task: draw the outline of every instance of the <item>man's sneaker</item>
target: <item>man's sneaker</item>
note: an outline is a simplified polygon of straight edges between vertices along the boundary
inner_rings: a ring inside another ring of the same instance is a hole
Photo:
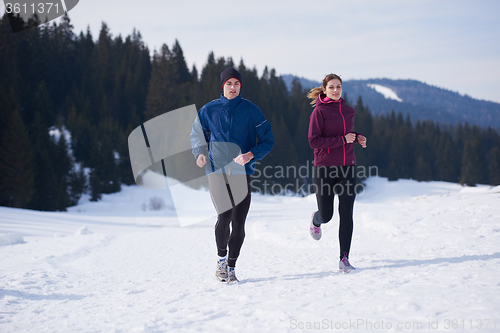
[[[315,211],[311,215],[310,229],[310,233],[311,237],[315,240],[320,240],[322,234],[321,225],[320,227],[316,227],[313,223]]]
[[[353,270],[355,270],[355,268],[350,264],[346,253],[344,253],[344,257],[340,260],[339,265],[339,270],[343,272],[344,273],[348,273]]]
[[[228,272],[228,281],[227,279],[228,284],[232,284],[237,283],[240,281],[236,278],[235,273],[235,268],[233,267],[229,267]]]
[[[227,258],[223,258],[225,259],[220,259],[217,261],[217,265],[216,276],[218,280],[222,282],[226,282],[228,278],[228,263]]]

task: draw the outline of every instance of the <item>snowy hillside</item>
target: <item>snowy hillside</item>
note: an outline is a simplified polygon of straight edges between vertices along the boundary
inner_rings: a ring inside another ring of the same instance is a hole
[[[444,182],[421,183],[405,180],[390,182],[383,178],[369,178],[365,193],[358,196],[355,206],[355,228],[350,262],[358,269],[350,274],[338,274],[338,214],[323,230],[323,238],[318,242],[311,239],[308,232],[310,213],[316,208],[315,197],[253,196],[246,229],[247,235],[237,267],[237,275],[241,282],[236,285],[222,284],[215,279],[215,244],[212,220],[180,228],[167,191],[147,191],[131,185],[97,203],[84,200],[68,212],[48,213],[0,207],[0,332],[296,332],[317,330],[422,332],[433,331],[499,332],[500,325],[500,187],[481,186],[472,188]],[[209,195],[207,191],[197,191],[185,188],[186,202]],[[159,210],[154,210],[153,202],[160,202]]]

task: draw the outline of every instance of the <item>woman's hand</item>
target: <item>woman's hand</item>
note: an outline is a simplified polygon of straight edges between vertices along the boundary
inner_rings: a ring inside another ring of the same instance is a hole
[[[205,155],[201,154],[199,154],[196,161],[196,164],[201,168],[207,163]]]
[[[348,133],[345,137],[346,143],[351,144],[349,143],[353,143],[356,139],[356,134],[354,133]]]
[[[244,154],[241,154],[232,160],[235,162],[241,165],[245,165],[246,164],[253,158],[254,158],[254,154],[252,152],[248,152]]]
[[[357,136],[357,140],[360,145],[364,148],[366,148],[367,138],[362,135],[358,134]]]

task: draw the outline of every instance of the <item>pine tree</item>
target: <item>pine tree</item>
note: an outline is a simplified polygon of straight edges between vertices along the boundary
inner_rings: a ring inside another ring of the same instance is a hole
[[[413,153],[415,149],[412,142],[413,134],[413,129],[408,115],[406,121],[403,121],[403,117],[400,111],[397,118],[397,125],[398,129],[394,137],[392,142],[395,149],[398,153],[397,160],[397,166],[399,177],[407,179],[411,178],[413,173],[413,169],[415,164]]]
[[[68,129],[72,135],[71,143],[71,147],[68,147],[68,151],[73,153],[68,155],[69,160],[70,159],[71,170],[69,173],[68,180],[69,205],[76,205],[81,196],[86,190],[87,177],[86,176],[83,169],[84,163],[76,161],[76,155],[74,152],[76,139],[75,134],[77,131],[78,123],[77,108],[73,105],[68,113],[67,121],[66,121]],[[84,142],[80,141],[80,146],[90,146],[89,144]]]
[[[222,57],[216,60],[215,59],[213,52],[211,52],[208,57],[207,62],[201,73],[200,83],[201,93],[201,98],[199,102],[195,102],[201,106],[215,99],[219,98],[222,92],[222,87],[220,81],[220,73],[228,67],[229,67],[230,61],[226,62],[226,60]],[[242,91],[246,90],[246,80],[243,84],[245,84],[245,89],[242,85]]]
[[[101,153],[100,144],[95,137],[92,139],[91,160],[91,171],[89,175],[89,182],[91,198],[90,201],[97,201],[101,199],[103,191],[103,188],[101,180],[103,166],[104,164]]]
[[[34,102],[36,111],[40,112],[44,119],[44,123],[51,125],[54,125],[56,121],[56,115],[54,109],[52,105],[52,100],[49,94],[46,86],[45,81],[42,80],[39,85],[36,93]]]
[[[3,86],[0,83],[0,119],[5,120],[10,118],[10,113],[11,115],[12,109],[8,96]],[[6,121],[1,121],[0,124],[0,133],[3,133],[4,129],[8,126]]]
[[[415,179],[419,181],[428,181],[432,180],[432,169],[429,162],[426,158],[422,156],[418,156],[415,167]]]
[[[283,116],[278,116],[277,114],[273,114],[270,121],[275,125],[273,128],[273,135],[280,140],[275,140],[275,144],[271,152],[268,157],[267,163],[276,166],[281,166],[285,167],[294,165],[298,165],[298,156],[294,146],[291,134],[287,127]]]
[[[243,60],[241,58],[238,69],[242,75],[243,80],[244,82],[241,88],[241,96],[253,102],[260,107],[260,86],[259,79],[256,68],[250,69],[245,67]]]
[[[5,94],[9,94],[10,87],[16,88],[23,82],[18,68],[19,59],[17,55],[20,42],[19,34],[13,34],[12,31],[9,20],[9,15],[14,25],[18,24],[19,25],[24,26],[23,20],[19,17],[15,17],[11,14],[5,13],[0,21],[0,87],[4,87],[5,91]]]
[[[90,31],[90,27],[87,27],[86,35],[82,31],[76,39],[75,44],[75,56],[73,65],[75,72],[75,77],[80,79],[80,83],[75,91],[71,92],[73,96],[77,93],[81,94],[82,88],[87,88],[88,82],[92,73],[89,70],[90,63],[95,46],[92,35]],[[83,101],[74,101],[79,104]]]
[[[436,176],[435,180],[454,182],[458,182],[460,175],[460,157],[456,153],[456,148],[453,142],[450,132],[443,132],[440,138],[439,143],[435,149],[437,150],[436,157]]]
[[[74,156],[77,162],[82,162],[85,166],[89,166],[91,163],[92,157],[91,159],[92,144],[96,138],[97,132],[96,128],[91,124],[89,119],[82,114],[79,114],[76,121],[75,126],[69,129],[72,133],[72,148]]]
[[[60,211],[65,211],[67,207],[71,204],[69,192],[70,171],[73,169],[73,164],[71,159],[68,154],[68,147],[66,139],[62,132],[57,143],[56,153],[54,157],[57,160],[56,171],[57,182],[54,184],[57,191],[56,202],[56,209]]]
[[[191,82],[191,76],[188,69],[183,53],[183,51],[177,39],[176,39],[173,47],[172,48],[172,58],[173,66],[175,74],[174,73],[175,82],[179,84],[187,83]]]
[[[172,54],[166,44],[164,44],[159,55],[156,51],[153,57],[153,61],[146,102],[145,116],[147,120],[151,119],[166,112],[174,110],[177,104],[176,99],[177,98],[176,94],[174,76],[174,71],[172,63]]]
[[[1,204],[12,207],[21,208],[26,208],[32,198],[34,190],[33,155],[26,128],[21,118],[17,108],[11,115],[7,128],[2,134],[0,145],[0,188],[2,192]]]
[[[412,142],[408,140],[412,137],[411,127],[408,127],[404,120],[401,112],[399,112],[397,116],[393,131],[392,137],[390,141],[389,155],[390,157],[388,176],[389,180],[396,180],[400,178],[411,178],[410,168],[413,158],[412,159],[413,152],[410,146]]]
[[[370,137],[372,132],[373,123],[373,119],[369,110],[368,107],[363,105],[363,101],[361,96],[359,96],[358,100],[354,108],[356,112],[355,123],[355,131],[362,133],[366,137]]]
[[[123,144],[118,146],[118,153],[120,157],[119,166],[119,171],[121,175],[120,183],[127,185],[131,185],[135,184],[135,180],[132,173],[131,164],[129,157],[129,152],[128,141],[124,136]],[[134,130],[130,124],[129,126],[125,131],[125,133],[130,133]]]
[[[202,107],[200,100],[201,90],[200,84],[198,76],[198,71],[195,65],[193,65],[191,72],[191,79],[192,77],[189,99],[190,102],[195,104],[198,110]]]
[[[469,124],[467,122],[463,125],[459,124],[454,134],[454,142],[457,149],[456,153],[460,157],[460,161],[463,155],[463,151],[465,146],[466,140],[468,138],[471,136],[471,132]]]
[[[86,190],[87,177],[86,177],[83,169],[80,166],[79,168],[71,172],[69,176],[69,200],[70,200],[69,204],[72,206],[77,204],[82,195]]]
[[[175,43],[172,49],[172,56],[173,78],[175,94],[177,96],[175,102],[175,108],[183,107],[193,103],[194,100],[191,100],[192,79],[185,60],[182,49],[177,39]]]
[[[363,101],[360,95],[354,108],[356,112],[355,118],[354,131],[363,135],[368,139],[368,145],[370,145],[372,131],[373,127],[373,119],[368,107],[363,105]],[[372,147],[370,146],[370,149],[363,149],[360,145],[356,144],[354,147],[357,160],[357,165],[368,167],[371,164],[370,153],[372,151]]]
[[[292,87],[289,99],[287,116],[284,118],[289,120],[288,124],[289,132],[291,133],[294,146],[297,153],[299,165],[303,165],[313,158],[312,151],[308,142],[308,137],[309,119],[312,109],[306,96],[306,93],[300,84],[300,80],[296,78],[292,82]]]
[[[468,185],[473,186],[479,183],[484,183],[484,180],[486,172],[487,171],[484,164],[484,158],[482,152],[482,148],[480,139],[478,137],[474,137],[467,140],[463,151],[462,159],[462,163],[460,183]]]
[[[294,126],[295,121],[291,120],[287,112],[289,99],[289,94],[285,84],[282,78],[277,76],[275,69],[271,69],[267,91],[268,91],[269,103],[270,111],[277,114],[279,117],[283,117],[284,123],[288,126]]]
[[[118,126],[113,122],[111,118],[107,118],[102,120],[97,131],[98,135],[92,139],[91,156],[91,163],[89,164],[91,168],[90,183],[92,196],[92,200],[99,200],[102,193],[108,194],[118,192],[121,186],[120,180],[121,176],[119,165],[120,161],[117,150],[118,142],[126,140],[121,136]]]
[[[387,172],[389,164],[390,156],[387,147],[389,147],[392,139],[392,129],[389,125],[389,123],[386,116],[382,115],[376,115],[373,119],[373,127],[372,134],[370,139],[371,145],[370,143],[371,158],[372,156],[370,165],[373,165],[378,167],[381,176],[386,176],[389,174]]]
[[[97,43],[93,49],[89,65],[87,69],[84,91],[88,94],[87,98],[89,99],[91,107],[89,109],[91,123],[97,125],[101,116],[112,116],[112,108],[108,107],[106,95],[112,96],[113,84],[116,64],[113,57],[113,49],[112,51],[113,42],[107,25],[103,22]]]
[[[33,197],[29,204],[28,208],[45,211],[54,211],[58,209],[56,202],[58,178],[55,171],[58,161],[56,154],[56,147],[48,132],[48,128],[40,111],[36,111],[34,121],[32,125],[31,136],[35,168],[34,169],[34,192]]]
[[[489,184],[492,185],[496,186],[500,185],[500,150],[499,146],[494,146],[491,150],[489,154],[489,163],[488,167],[489,175]]]
[[[58,97],[63,96],[67,96],[70,92],[74,82],[78,82],[77,71],[73,61],[76,57],[76,47],[75,36],[73,32],[73,26],[67,12],[61,18],[59,25],[54,25],[53,34],[50,42],[50,46],[47,50],[44,61],[46,63],[48,83],[47,84],[53,103],[54,109],[61,111],[59,113],[65,116],[64,112],[63,104],[66,99]],[[52,125],[55,122],[47,122]]]
[[[436,164],[435,148],[436,142],[439,142],[440,132],[439,128],[430,121],[419,122],[418,120],[415,130],[414,144],[415,158],[417,162],[415,166],[415,179],[425,181],[433,180],[435,176],[435,162]]]
[[[130,124],[136,127],[143,121],[144,104],[147,93],[147,85],[149,81],[151,72],[151,67],[148,49],[143,44],[140,33],[134,29],[132,36],[126,37],[125,41],[122,45],[117,39],[113,48],[119,61],[115,75],[112,99],[112,108],[117,111],[115,116],[123,130]]]

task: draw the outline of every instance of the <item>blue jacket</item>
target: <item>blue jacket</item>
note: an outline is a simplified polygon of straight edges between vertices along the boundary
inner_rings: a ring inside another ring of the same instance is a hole
[[[258,107],[253,103],[239,96],[230,100],[225,98],[222,93],[220,98],[206,104],[199,110],[197,118],[193,125],[191,136],[192,151],[196,159],[200,153],[207,156],[207,149],[210,158],[207,162],[206,167],[207,174],[213,173],[223,166],[229,164],[238,154],[240,149],[242,153],[253,152],[254,158],[245,165],[245,174],[251,174],[255,173],[255,161],[262,159],[270,152],[274,144],[274,139],[270,125]]]

